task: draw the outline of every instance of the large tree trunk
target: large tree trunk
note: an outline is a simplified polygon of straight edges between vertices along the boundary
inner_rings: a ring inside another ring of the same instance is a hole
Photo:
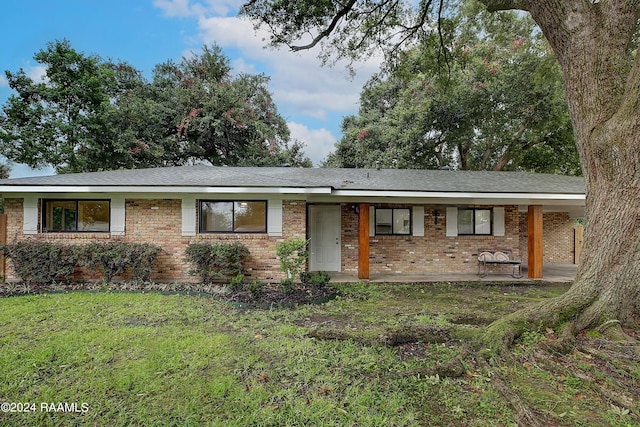
[[[584,248],[574,284],[565,295],[499,321],[490,327],[484,341],[491,346],[507,345],[527,328],[563,324],[568,335],[604,324],[617,324],[638,327],[640,300],[640,54],[634,60],[631,51],[631,41],[637,27],[640,7],[637,0],[613,0],[594,2],[583,0],[535,0],[527,3],[531,14],[543,31],[557,55],[563,71],[567,96],[586,185],[586,216]]]

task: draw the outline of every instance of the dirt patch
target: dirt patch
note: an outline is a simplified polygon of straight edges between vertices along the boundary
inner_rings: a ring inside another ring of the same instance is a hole
[[[397,346],[397,354],[400,359],[404,361],[412,359],[427,359],[429,355],[427,351],[427,345],[423,343],[415,342],[411,343],[407,343]]]
[[[245,288],[231,293],[223,297],[226,301],[237,304],[243,307],[254,307],[258,308],[276,306],[293,306],[302,304],[321,303],[325,302],[337,296],[337,290],[328,285],[316,286],[308,284],[300,283],[295,285],[294,289],[289,292],[283,291],[278,284],[266,284],[259,293],[253,293]]]

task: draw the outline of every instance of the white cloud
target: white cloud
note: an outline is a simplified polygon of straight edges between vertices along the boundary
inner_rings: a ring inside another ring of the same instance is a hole
[[[269,89],[280,112],[289,122],[292,136],[307,143],[305,152],[316,164],[334,149],[336,138],[328,129],[339,130],[339,116],[357,113],[359,96],[362,86],[379,67],[382,58],[375,57],[365,62],[354,64],[357,74],[352,79],[343,62],[332,67],[322,66],[316,49],[308,51],[292,52],[283,47],[279,49],[264,48],[268,41],[268,33],[264,30],[255,31],[251,21],[234,16],[243,0],[202,0],[198,3],[185,0],[155,0],[154,4],[171,16],[190,16],[197,19],[200,39],[203,44],[216,44],[231,54],[233,70],[237,73],[263,73],[270,77]],[[315,122],[314,129],[306,122]]]
[[[0,74],[0,87],[8,87],[8,82],[4,75]]]
[[[47,67],[43,65],[38,65],[30,67],[26,70],[26,72],[28,77],[32,79],[35,82],[40,82],[45,80],[46,79],[46,75]]]
[[[173,17],[196,17],[203,16],[207,14],[211,14],[219,16],[226,16],[237,11],[244,2],[243,0],[206,0],[204,5],[198,2],[192,2],[189,0],[154,0],[153,5],[163,11],[166,16]]]
[[[375,58],[366,63],[356,64],[359,73],[352,79],[342,63],[332,67],[323,67],[317,57],[317,51],[290,52],[284,48],[277,50],[264,48],[268,35],[263,31],[256,33],[249,21],[235,17],[204,17],[198,20],[202,38],[205,44],[216,43],[224,48],[230,48],[239,51],[242,59],[234,62],[234,66],[239,65],[246,72],[252,72],[257,69],[255,62],[259,63],[271,80],[270,88],[277,104],[293,104],[298,112],[317,118],[327,118],[328,111],[351,112],[356,111],[360,90],[366,81],[379,67],[379,60]]]
[[[335,143],[337,142],[336,137],[327,130],[323,128],[319,129],[311,129],[303,124],[292,122],[287,122],[288,126],[291,132],[292,139],[296,139],[301,141],[306,144],[304,149],[305,153],[312,161],[315,166],[325,159],[329,153],[333,151]]]

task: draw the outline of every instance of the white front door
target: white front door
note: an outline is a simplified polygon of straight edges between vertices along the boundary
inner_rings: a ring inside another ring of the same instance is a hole
[[[309,205],[309,232],[310,246],[309,267],[310,271],[328,271],[337,272],[341,271],[341,209],[339,205]]]

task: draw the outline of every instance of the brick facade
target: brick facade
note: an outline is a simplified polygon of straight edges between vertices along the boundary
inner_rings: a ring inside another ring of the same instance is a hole
[[[412,218],[412,222],[423,220],[424,226],[424,236],[400,235],[370,236],[370,275],[464,272],[477,272],[477,253],[479,248],[496,248],[511,249],[513,258],[521,257],[518,206],[505,206],[505,236],[466,236],[446,237],[446,216],[445,207],[438,205],[424,205],[424,218]],[[358,228],[357,217],[351,205],[342,206],[342,272],[350,274],[357,274],[358,256]],[[411,208],[413,205],[389,204],[375,204],[380,208]]]
[[[5,199],[4,208],[7,218],[7,236],[9,242],[30,237],[45,240],[53,240],[71,244],[101,240],[119,239],[129,242],[147,242],[159,245],[163,250],[159,258],[157,268],[151,276],[152,280],[193,282],[199,279],[188,274],[190,266],[184,259],[185,249],[189,243],[202,241],[217,242],[241,241],[249,250],[251,255],[247,265],[249,278],[259,278],[265,280],[279,280],[284,277],[275,254],[277,242],[292,237],[307,237],[307,203],[303,200],[283,200],[282,237],[269,236],[265,234],[198,234],[194,236],[181,236],[182,208],[180,199],[127,199],[125,205],[126,213],[125,236],[112,236],[108,233],[41,233],[29,236],[23,235],[23,199]],[[526,261],[527,242],[526,213],[520,214],[517,206],[505,206],[505,236],[446,236],[446,207],[442,205],[424,205],[424,217],[412,218],[412,222],[422,221],[424,225],[424,236],[370,236],[370,275],[438,273],[477,271],[477,252],[479,248],[512,249],[512,257]],[[549,213],[544,215],[545,262],[573,263],[573,224],[567,214]],[[358,276],[358,217],[353,203],[342,203],[341,208],[342,273]],[[393,204],[375,204],[376,207],[412,208],[412,205]],[[78,274],[88,278],[99,278],[98,274],[82,271]],[[6,277],[13,278],[9,262]],[[490,206],[473,206],[481,208],[490,208]]]
[[[150,279],[161,281],[178,281],[193,282],[198,278],[189,274],[190,264],[185,261],[184,256],[187,245],[192,242],[206,241],[211,242],[224,242],[239,241],[250,250],[250,258],[247,264],[248,278],[258,278],[266,280],[279,280],[284,277],[280,270],[275,254],[277,242],[290,237],[305,237],[306,223],[306,205],[304,201],[283,201],[283,237],[271,237],[264,234],[198,234],[194,236],[181,236],[181,200],[171,199],[126,199],[126,232],[124,236],[112,236],[108,233],[43,233],[27,236],[23,234],[23,199],[5,199],[4,208],[8,220],[7,232],[8,242],[29,238],[73,244],[98,240],[104,241],[117,240],[128,242],[153,243],[163,248],[156,267]],[[90,279],[98,279],[101,275],[80,270],[75,276]],[[7,278],[15,278],[8,262]]]
[[[574,239],[574,221],[570,218],[568,213],[554,212],[543,214],[543,230],[544,248],[543,261],[549,263],[574,263],[575,244]],[[523,262],[527,262],[527,250],[528,228],[527,213],[523,211],[520,215],[520,232],[521,252],[523,255]]]

